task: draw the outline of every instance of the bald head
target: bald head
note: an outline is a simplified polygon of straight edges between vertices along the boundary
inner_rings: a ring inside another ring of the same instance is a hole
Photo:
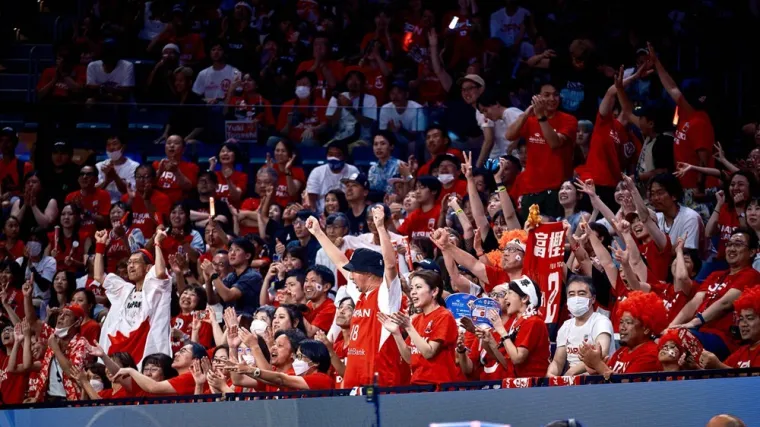
[[[717,415],[710,419],[706,426],[707,427],[746,427],[746,425],[743,421],[738,418],[731,415],[725,414]]]

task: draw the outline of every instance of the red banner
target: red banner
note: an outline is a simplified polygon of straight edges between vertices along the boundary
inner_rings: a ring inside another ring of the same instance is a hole
[[[563,226],[561,222],[543,223],[529,232],[526,249],[523,271],[526,275],[536,282],[542,292],[540,311],[545,315],[545,322],[554,324],[558,321],[564,270],[565,239]]]

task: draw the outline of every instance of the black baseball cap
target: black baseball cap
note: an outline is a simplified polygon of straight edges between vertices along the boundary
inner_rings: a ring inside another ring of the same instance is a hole
[[[73,150],[69,144],[67,142],[63,141],[59,141],[54,143],[52,147],[52,151],[53,153],[57,153],[72,154]]]
[[[431,165],[431,170],[438,168],[443,161],[449,161],[455,164],[456,168],[459,169],[461,165],[460,159],[456,156],[450,153],[444,153],[436,157],[434,161]]]
[[[413,263],[413,267],[416,268],[421,268],[424,270],[434,271],[440,273],[441,271],[439,265],[434,261],[430,259],[424,259],[420,261],[418,261]]]
[[[366,174],[359,172],[360,173],[355,173],[346,178],[344,178],[340,181],[344,184],[351,182],[355,182],[362,186],[366,189],[369,189],[369,184],[368,179]]]
[[[358,248],[353,254],[349,263],[348,263],[343,267],[346,271],[371,274],[383,278],[385,269],[383,257],[380,253],[370,249],[362,248]]]

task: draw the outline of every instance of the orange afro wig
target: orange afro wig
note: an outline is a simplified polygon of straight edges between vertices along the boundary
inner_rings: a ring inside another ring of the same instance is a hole
[[[629,293],[627,298],[618,304],[616,315],[621,318],[626,311],[633,317],[641,322],[644,327],[649,330],[651,334],[658,335],[668,326],[667,313],[665,307],[661,298],[653,293],[646,293],[639,291],[634,291]]]
[[[508,243],[516,239],[520,240],[524,245],[527,241],[528,235],[526,231],[517,229],[513,230],[504,231],[499,241],[499,246],[500,250],[494,250],[486,254],[486,256],[491,266],[501,267],[502,257],[502,252]]]
[[[734,310],[738,315],[743,310],[752,310],[758,315],[760,315],[760,285],[755,287],[744,291],[740,296],[734,303]]]

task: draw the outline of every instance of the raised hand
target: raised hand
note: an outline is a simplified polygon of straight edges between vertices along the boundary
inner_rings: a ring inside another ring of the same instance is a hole
[[[15,342],[20,343],[23,341],[25,336],[22,328],[22,324],[21,323],[17,323],[14,327],[14,336]]]
[[[311,234],[316,236],[318,234],[323,231],[322,230],[318,220],[313,216],[310,216],[307,220],[305,225],[307,229]]]
[[[597,343],[582,343],[580,350],[580,358],[583,363],[587,366],[592,368],[598,365],[603,360],[601,352],[601,345]]]
[[[595,196],[596,194],[594,181],[590,179],[583,181],[578,178],[574,183],[577,189],[583,193],[591,196]]]
[[[434,47],[438,45],[438,37],[437,33],[435,29],[431,28],[428,32],[427,37],[428,35],[428,40],[430,47]]]
[[[716,210],[723,206],[725,203],[725,194],[723,190],[721,190],[715,193],[716,199]]]
[[[31,298],[33,295],[33,280],[30,276],[30,279],[26,281],[22,287],[22,294],[26,297]]]
[[[683,252],[685,245],[685,243],[688,237],[688,232],[683,235],[678,237],[676,243],[674,250],[677,252]]]
[[[214,171],[218,162],[218,160],[216,156],[214,156],[209,158],[209,169],[207,170]]]
[[[206,259],[201,264],[201,270],[203,273],[206,280],[210,279],[211,276],[215,273],[213,264],[210,260]]]
[[[482,237],[483,233],[482,233],[480,228],[476,228],[474,231],[473,245],[473,249],[475,249],[476,253],[480,253],[483,252],[482,239]]]
[[[88,344],[86,348],[88,354],[95,357],[104,357],[106,354],[102,347],[101,347],[97,341],[96,341],[92,344]]]
[[[207,381],[206,376],[206,372],[202,369],[200,360],[196,359],[192,361],[192,363],[189,369],[192,375],[196,385],[205,385]]]
[[[504,175],[508,164],[508,160],[503,158],[499,158],[499,167],[495,175],[494,174],[494,179],[497,185],[498,185],[502,184]]]
[[[155,245],[159,246],[162,241],[167,237],[165,230],[157,229],[155,233],[154,241]]]
[[[286,164],[286,170],[291,170],[291,169],[293,166],[296,159],[296,155],[294,153],[288,160]]]
[[[238,334],[243,344],[252,349],[259,346],[258,340],[258,336],[252,333],[244,328],[238,328]]]
[[[317,330],[316,334],[315,335],[315,339],[316,339],[324,344],[328,349],[332,348],[333,344],[322,330]]]
[[[400,328],[405,330],[411,328],[411,322],[409,316],[404,313],[400,311],[399,312],[393,313],[391,317],[394,323],[395,322]]]
[[[624,67],[622,64],[619,68],[619,69],[615,75],[614,81],[614,85],[618,91],[623,91],[624,89],[623,83],[624,77]]]
[[[394,321],[392,317],[379,311],[377,313],[377,320],[381,323],[383,327],[391,333],[396,334],[400,333],[399,324]]]
[[[472,172],[473,168],[472,157],[472,152],[464,152],[463,154],[465,162],[461,166],[461,170],[465,177],[469,180],[473,178],[473,174]]]
[[[693,170],[693,165],[686,163],[682,162],[678,162],[677,165],[677,170],[672,174],[675,176],[679,178],[683,177],[688,172]]]
[[[451,245],[450,234],[445,228],[440,228],[435,230],[431,236],[431,240],[439,249],[444,250],[448,248]]]
[[[647,42],[647,48],[649,55],[647,61],[649,61],[653,65],[658,63],[659,59],[656,54],[655,50],[653,46],[650,42]]]
[[[71,377],[79,384],[84,384],[82,383],[88,382],[88,378],[87,373],[75,365],[71,364],[69,374],[70,372]]]
[[[724,163],[726,160],[725,154],[721,144],[719,141],[716,141],[715,145],[714,143],[715,152],[713,156],[714,158],[722,163]]]
[[[375,206],[372,210],[372,216],[376,227],[380,230],[385,229],[385,217],[384,208],[381,206]]]
[[[95,237],[96,243],[100,244],[104,244],[107,245],[108,243],[108,231],[106,230],[100,230],[95,233]]]

